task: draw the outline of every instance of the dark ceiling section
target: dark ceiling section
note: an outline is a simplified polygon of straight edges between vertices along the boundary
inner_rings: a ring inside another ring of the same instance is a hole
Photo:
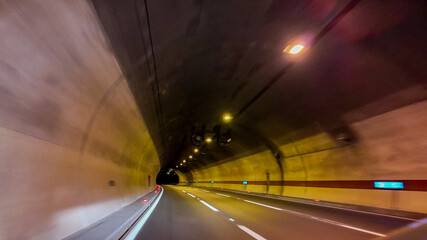
[[[157,147],[164,167],[173,167],[194,151],[191,142],[192,129],[205,129],[212,132],[216,125],[221,127],[221,132],[231,129],[232,143],[226,147],[209,144],[202,146],[198,156],[187,168],[195,168],[214,164],[224,159],[233,159],[269,149],[273,152],[272,145],[283,143],[284,139],[295,140],[324,131],[334,134],[340,131],[352,132],[348,127],[349,123],[367,118],[426,98],[425,83],[427,72],[423,67],[426,63],[426,7],[423,2],[391,1],[337,1],[315,0],[311,1],[205,0],[184,1],[170,0],[93,0],[96,9]],[[315,39],[323,30],[325,34],[320,37],[304,57],[290,66],[280,78],[254,102],[250,102],[290,61],[282,51],[290,43],[296,39]],[[229,125],[221,124],[221,115],[226,112],[236,115],[245,105],[249,106]],[[341,11],[342,17],[333,22]],[[347,12],[342,10],[351,5]]]

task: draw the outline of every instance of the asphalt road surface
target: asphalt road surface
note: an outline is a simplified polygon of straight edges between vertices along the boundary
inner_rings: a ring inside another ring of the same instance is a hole
[[[334,240],[371,239],[386,235],[391,231],[413,222],[409,219],[320,206],[260,197],[209,189],[196,188],[177,186],[164,186],[164,193],[157,206],[135,239],[199,239],[203,240],[216,239],[278,239],[289,240],[299,239]]]

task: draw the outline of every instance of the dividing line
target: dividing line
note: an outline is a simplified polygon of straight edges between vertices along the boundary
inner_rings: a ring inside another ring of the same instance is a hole
[[[265,207],[273,209],[290,213],[304,217],[306,217],[319,221],[338,226],[354,230],[370,234],[377,236],[384,237],[387,235],[383,234],[367,230],[351,226],[338,222],[327,219],[316,217],[306,214],[289,210],[287,210],[271,206],[247,200],[243,200],[246,202],[247,202]]]
[[[246,227],[242,225],[237,225],[238,227],[253,237],[258,240],[266,240],[265,238],[254,232]]]
[[[215,194],[220,195],[226,197],[231,197],[231,196],[223,194],[217,193]]]
[[[205,202],[206,201],[200,200],[199,200],[201,203],[208,207],[212,210],[216,212],[219,212],[219,210]]]
[[[229,221],[234,222],[233,224],[237,225],[240,229],[244,231],[248,234],[254,238],[258,240],[266,240],[265,238],[254,232],[248,228],[242,225],[236,224],[234,219],[233,218],[229,218],[225,212],[221,213],[220,214],[228,218]],[[216,212],[220,212],[220,211],[211,205],[202,200],[199,200],[200,202],[212,210]],[[227,197],[232,197],[230,196],[218,193],[216,193],[216,194]],[[186,193],[189,195],[195,197],[195,196],[189,193]],[[203,190],[203,191],[208,192],[208,191]],[[197,199],[199,199],[198,197]]]
[[[127,236],[123,239],[127,240],[133,240],[141,230],[144,225],[149,217],[156,207],[161,198],[163,194],[163,188],[161,192],[161,193],[149,208],[148,210],[143,216],[131,230]]]
[[[201,191],[209,192],[209,191],[201,189],[203,190]]]
[[[342,227],[351,229],[363,232],[374,235],[382,237],[386,237],[386,235],[385,234],[381,234],[379,233],[366,230],[358,228],[343,224],[335,224]]]
[[[277,210],[282,211],[283,209],[267,205],[256,202],[254,202],[249,200],[245,200],[243,201],[258,205],[273,209]]]
[[[353,209],[340,207],[335,206],[325,205],[307,202],[308,201],[301,201],[290,199],[285,199],[277,198],[266,196],[258,196],[254,195],[257,197],[260,197],[287,202],[292,202],[300,204],[305,204],[319,207],[328,208],[340,209],[340,210],[356,212],[366,214],[376,215],[381,216],[411,221],[415,222],[420,220],[418,219],[391,215],[379,213],[371,212],[360,210]],[[239,194],[251,196],[255,196],[244,192],[240,192],[231,190],[225,190],[227,191],[235,194]]]
[[[194,198],[195,198],[195,196],[187,192],[188,195]]]

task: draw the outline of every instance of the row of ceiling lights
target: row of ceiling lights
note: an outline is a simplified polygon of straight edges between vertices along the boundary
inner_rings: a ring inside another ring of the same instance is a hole
[[[301,53],[301,52],[304,48],[304,45],[300,44],[295,44],[297,45],[289,45],[282,51],[285,53],[286,53],[294,55]],[[227,113],[225,113],[224,115],[223,113],[222,119],[224,123],[230,123],[233,118],[231,114]],[[179,166],[183,166],[186,162],[186,159],[185,159],[178,165],[176,165],[176,168],[179,168]],[[210,143],[212,142],[212,138],[210,137],[208,137],[205,139],[206,143]],[[198,153],[200,149],[196,148],[192,151],[194,151],[194,153]],[[189,159],[191,159],[194,157],[191,155],[190,154]]]

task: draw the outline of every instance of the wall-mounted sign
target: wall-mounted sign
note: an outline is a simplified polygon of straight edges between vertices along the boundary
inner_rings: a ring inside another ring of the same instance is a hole
[[[375,188],[392,189],[403,189],[404,187],[403,182],[374,182],[374,184]]]

